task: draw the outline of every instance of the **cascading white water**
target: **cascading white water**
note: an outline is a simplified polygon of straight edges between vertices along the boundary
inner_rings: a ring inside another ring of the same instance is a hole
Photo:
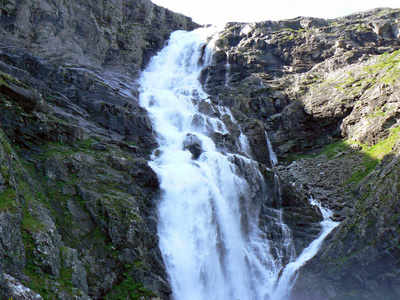
[[[272,145],[268,137],[268,136],[267,132],[264,132],[268,147],[269,152],[270,160],[271,165],[274,167],[278,164],[278,160],[274,151],[273,150]]]
[[[159,227],[160,245],[171,281],[175,299],[252,299],[250,276],[246,261],[244,241],[240,226],[240,215],[238,199],[245,191],[246,182],[235,174],[233,165],[227,158],[217,151],[213,142],[206,134],[217,131],[227,132],[221,121],[207,117],[198,113],[194,102],[206,97],[197,79],[200,74],[201,66],[198,61],[201,56],[201,47],[204,41],[199,35],[199,31],[193,32],[179,32],[173,32],[168,46],[157,56],[152,61],[148,68],[143,72],[140,83],[142,88],[140,102],[151,113],[158,135],[161,153],[151,165],[161,178],[161,187],[163,191],[163,198],[159,206]],[[201,140],[203,153],[196,161],[192,160],[192,154],[182,146],[189,132]]]
[[[333,229],[339,225],[339,222],[331,221],[332,212],[325,208],[321,206],[322,205],[312,198],[310,200],[311,204],[318,207],[323,215],[323,220],[321,223],[322,227],[322,231],[318,238],[311,243],[308,247],[304,249],[300,256],[294,261],[288,264],[285,268],[281,276],[273,293],[273,300],[281,300],[286,299],[297,277],[297,271],[309,260],[317,253],[322,243],[325,238]]]
[[[260,230],[258,218],[260,207],[253,203],[258,194],[265,194],[265,184],[258,168],[258,164],[247,157],[239,155],[225,154],[218,150],[211,136],[215,133],[228,134],[226,126],[219,120],[200,113],[196,105],[208,97],[203,91],[198,79],[204,63],[210,63],[211,59],[210,46],[202,53],[204,42],[212,29],[208,28],[189,32],[179,31],[172,33],[168,45],[154,58],[141,76],[140,104],[148,110],[152,119],[157,135],[159,146],[157,153],[150,165],[157,173],[161,181],[162,197],[158,208],[159,216],[158,231],[161,251],[171,280],[174,300],[218,300],[230,300],[234,299],[249,300],[274,299],[276,292],[276,285],[283,266],[283,257],[289,262],[293,262],[295,257],[290,231],[282,221],[282,212],[278,209],[268,208],[266,212],[265,229],[274,226],[281,233],[275,241],[269,241],[266,231]],[[244,155],[249,154],[247,138],[242,133],[236,143]],[[235,122],[231,113],[225,108],[216,108],[219,112],[227,115]],[[291,284],[289,279],[287,286]]]

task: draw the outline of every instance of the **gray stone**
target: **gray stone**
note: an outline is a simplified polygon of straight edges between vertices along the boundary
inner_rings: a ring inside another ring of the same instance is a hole
[[[36,292],[25,286],[15,278],[8,274],[4,274],[5,289],[7,290],[3,291],[3,293],[5,293],[7,299],[23,300],[27,299],[38,300],[43,300],[42,296]]]
[[[63,247],[62,250],[63,267],[68,269],[72,269],[72,274],[71,283],[77,288],[81,290],[85,293],[88,294],[87,274],[85,269],[82,263],[78,258],[78,254],[77,250],[67,247]]]
[[[183,149],[185,150],[189,150],[192,154],[192,158],[196,160],[196,158],[197,160],[203,151],[202,146],[202,141],[195,135],[191,134],[187,134],[186,138],[183,142]]]

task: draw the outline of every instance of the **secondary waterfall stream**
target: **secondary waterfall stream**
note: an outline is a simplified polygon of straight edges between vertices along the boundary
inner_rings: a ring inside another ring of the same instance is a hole
[[[210,62],[212,48],[208,47],[204,50],[205,41],[210,34],[210,29],[200,29],[192,32],[177,31],[173,33],[167,45],[149,64],[140,79],[141,89],[140,102],[150,113],[157,135],[159,146],[150,165],[157,173],[161,181],[162,197],[158,207],[159,219],[158,231],[161,251],[169,274],[175,300],[283,299],[289,290],[299,266],[293,264],[297,261],[289,228],[282,221],[282,212],[278,209],[267,209],[273,229],[280,232],[279,238],[272,240],[258,228],[259,205],[255,203],[267,190],[257,163],[251,159],[246,137],[241,133],[236,142],[238,153],[232,154],[217,148],[215,136],[229,134],[228,128],[218,119],[199,113],[198,103],[209,103],[208,96],[203,90],[198,80],[202,67]],[[281,276],[285,281],[278,280],[285,261],[292,268]],[[225,107],[221,113],[233,118]],[[330,232],[324,228],[322,236]]]

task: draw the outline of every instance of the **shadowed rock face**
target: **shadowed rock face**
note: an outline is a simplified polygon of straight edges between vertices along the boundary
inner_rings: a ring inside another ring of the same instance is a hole
[[[271,21],[251,24],[229,23],[216,43],[218,49],[210,66],[202,72],[202,80],[214,103],[230,107],[233,114],[241,123],[245,133],[252,137],[251,149],[266,149],[261,144],[264,139],[261,133],[266,131],[278,158],[282,163],[275,169],[290,183],[312,195],[334,211],[334,218],[342,223],[328,238],[319,254],[301,270],[292,294],[292,299],[397,299],[400,295],[398,278],[399,270],[398,240],[399,236],[397,165],[399,153],[398,147],[400,118],[399,99],[400,58],[399,9],[377,9],[332,20],[300,18],[275,22]],[[261,130],[248,132],[245,124],[257,124]],[[264,156],[256,151],[255,156],[261,162]]]
[[[147,163],[152,151],[157,147],[148,113],[139,106],[137,85],[133,79],[155,53],[161,49],[172,31],[180,29],[190,30],[198,26],[188,18],[157,6],[148,0],[134,1],[4,1],[0,4],[0,151],[1,155],[0,194],[0,263],[1,269],[0,298],[26,299],[55,297],[61,299],[99,299],[111,294],[120,295],[125,290],[136,290],[138,296],[167,298],[171,292],[158,246],[156,211],[159,188],[158,178]]]
[[[155,5],[150,0],[140,0],[122,1],[116,0],[94,1],[19,1],[11,0],[3,3],[0,13],[1,33],[0,41],[5,46],[19,46],[30,50],[33,54],[52,59],[54,62],[89,66],[97,68],[101,67],[127,75],[135,75],[149,60],[154,54],[162,48],[171,31],[178,30],[191,30],[199,26],[190,20],[192,19]]]

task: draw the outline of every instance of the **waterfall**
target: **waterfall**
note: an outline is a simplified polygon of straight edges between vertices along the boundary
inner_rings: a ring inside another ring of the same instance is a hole
[[[265,137],[267,142],[269,153],[270,158],[270,162],[272,166],[273,167],[274,167],[278,164],[278,160],[274,151],[273,150],[272,145],[268,137],[268,136],[267,132],[264,132]]]
[[[225,76],[225,84],[228,88],[229,87],[229,83],[230,77],[231,76],[230,71],[231,67],[229,61],[229,53],[230,52],[226,51],[226,62],[225,67],[226,71]]]
[[[331,221],[332,212],[326,208],[322,207],[315,199],[311,198],[310,201],[311,204],[319,208],[323,216],[323,220],[321,223],[322,227],[322,231],[317,239],[312,242],[308,247],[304,249],[300,256],[294,261],[288,264],[285,268],[281,276],[273,293],[273,299],[276,300],[286,299],[297,277],[297,271],[310,259],[317,253],[322,243],[325,238],[333,229],[339,225],[339,222]]]
[[[140,104],[148,110],[156,132],[159,146],[150,164],[160,178],[162,195],[158,208],[159,222],[158,226],[159,244],[170,279],[174,300],[237,300],[275,299],[277,282],[284,264],[296,262],[290,229],[282,222],[282,210],[262,207],[261,202],[268,190],[256,162],[251,159],[247,139],[243,134],[236,138],[236,145],[240,145],[236,155],[218,147],[214,137],[229,135],[229,131],[223,122],[198,111],[199,103],[211,105],[198,80],[202,67],[211,61],[211,47],[204,48],[204,43],[212,33],[212,27],[189,32],[177,31],[172,33],[169,43],[157,56],[153,57],[148,67],[143,72],[140,79]],[[228,116],[240,132],[239,126],[228,109],[215,106],[215,110]],[[264,228],[260,228],[260,210],[265,215]],[[287,288],[293,281],[291,276],[287,282],[280,285]],[[271,232],[280,232],[275,239],[270,238]]]

